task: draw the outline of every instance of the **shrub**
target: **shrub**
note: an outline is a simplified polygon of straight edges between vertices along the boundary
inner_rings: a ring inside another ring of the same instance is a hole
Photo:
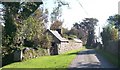
[[[23,49],[23,60],[25,60],[33,58],[37,58],[37,57],[49,55],[47,49],[40,48],[36,49],[30,48],[27,48]]]

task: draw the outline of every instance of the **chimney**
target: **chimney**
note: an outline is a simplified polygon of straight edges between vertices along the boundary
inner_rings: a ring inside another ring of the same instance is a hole
[[[59,34],[62,35],[62,29],[58,28],[60,29],[56,29],[56,32],[57,30]]]

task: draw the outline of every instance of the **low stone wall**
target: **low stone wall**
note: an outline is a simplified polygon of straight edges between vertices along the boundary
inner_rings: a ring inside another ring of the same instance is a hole
[[[67,52],[67,51],[80,49],[82,47],[82,43],[78,43],[74,41],[69,41],[69,43],[65,42],[67,43],[62,42],[64,43],[59,44],[58,48],[58,52],[59,54]]]

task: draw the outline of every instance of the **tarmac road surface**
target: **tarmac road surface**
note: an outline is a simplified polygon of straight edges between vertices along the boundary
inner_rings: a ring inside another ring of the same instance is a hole
[[[78,54],[76,58],[74,59],[69,67],[70,68],[118,68],[109,63],[106,59],[101,56],[93,49],[88,49],[79,53]]]

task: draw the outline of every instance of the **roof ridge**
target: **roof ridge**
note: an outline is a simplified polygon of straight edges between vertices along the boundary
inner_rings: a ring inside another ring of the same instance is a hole
[[[55,37],[61,41],[68,41],[68,40],[62,37],[58,32],[59,31],[53,30],[49,30]]]

